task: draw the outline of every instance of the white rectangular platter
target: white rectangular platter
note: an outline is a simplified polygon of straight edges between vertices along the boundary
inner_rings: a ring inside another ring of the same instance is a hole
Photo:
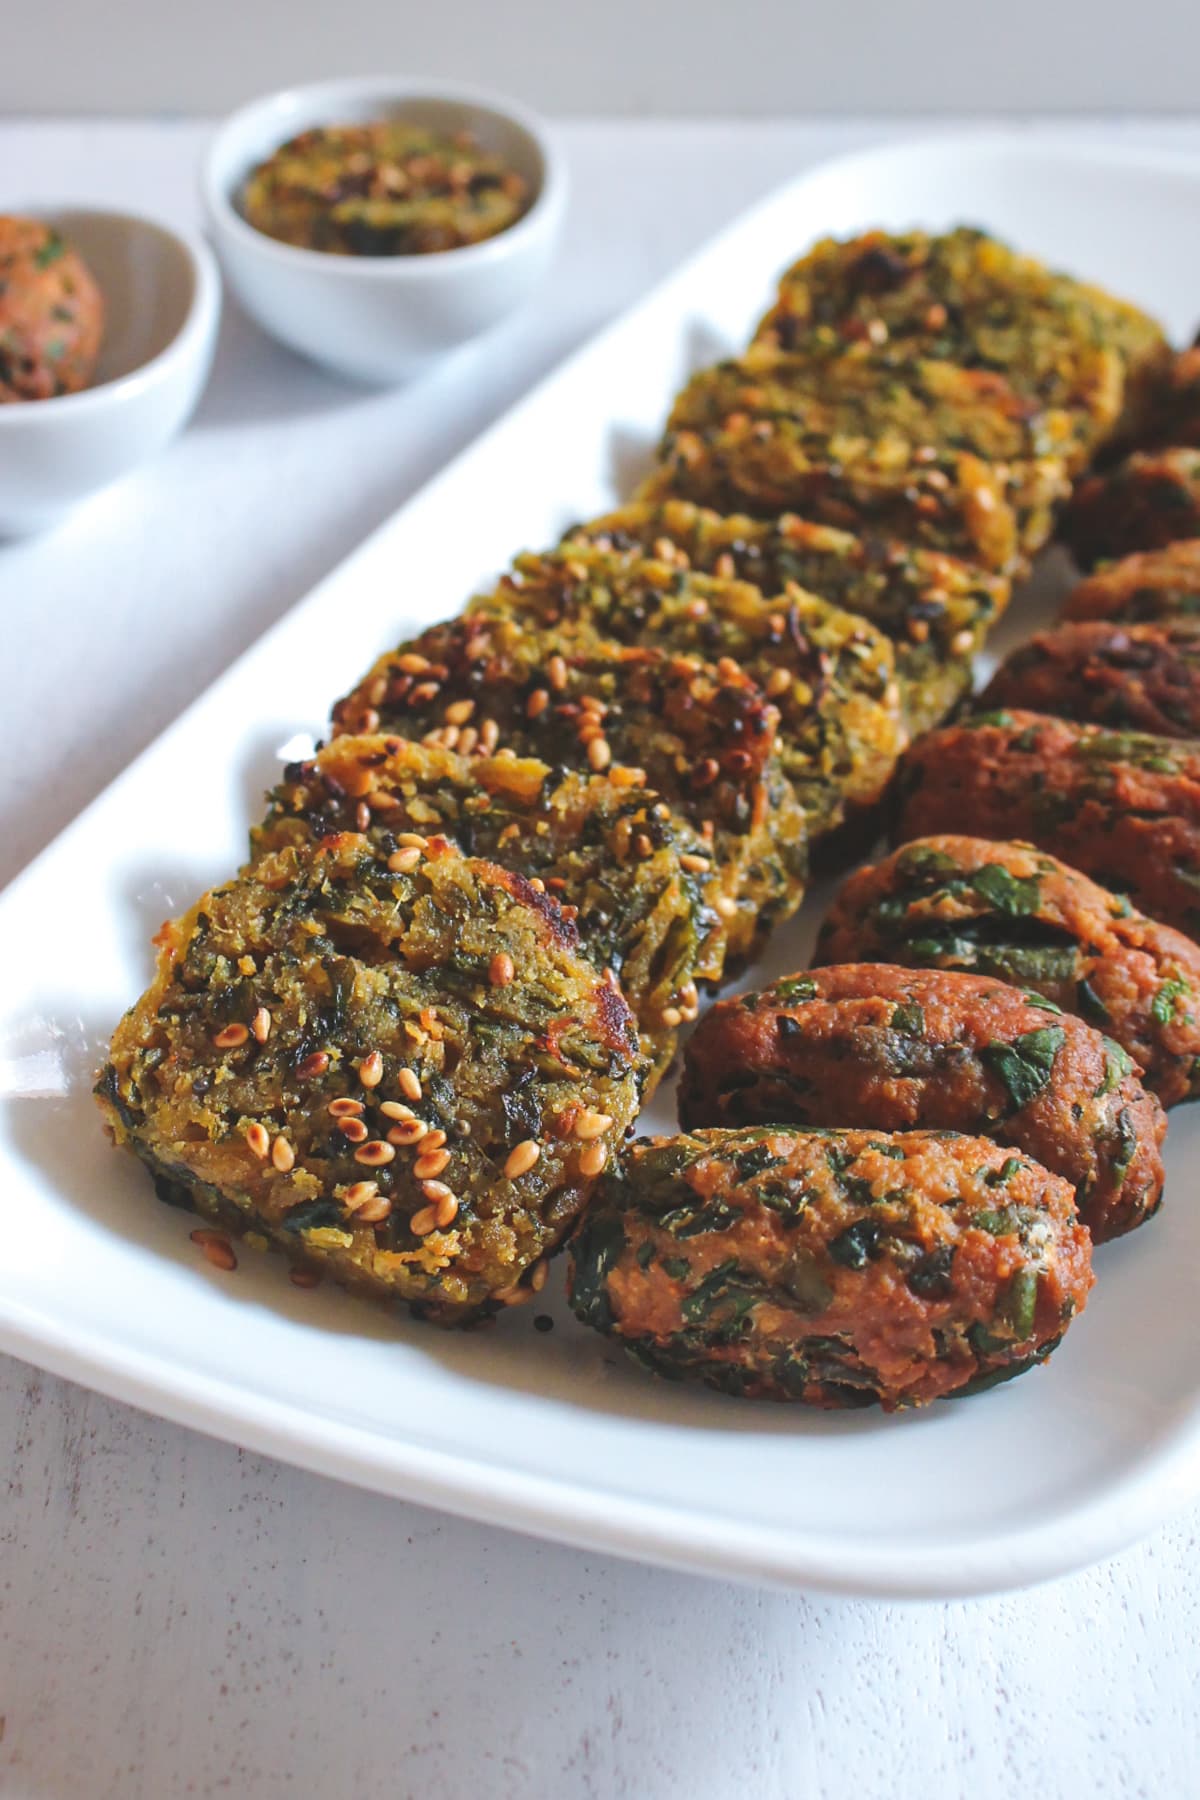
[[[0,1348],[173,1419],[346,1480],[572,1543],[717,1574],[883,1595],[961,1594],[1044,1579],[1117,1549],[1200,1489],[1200,1229],[1197,1122],[1177,1112],[1170,1127],[1168,1204],[1147,1230],[1098,1254],[1098,1285],[1088,1310],[1050,1365],[977,1399],[900,1416],[804,1414],[655,1383],[552,1303],[557,1329],[536,1334],[527,1308],[482,1334],[448,1334],[381,1315],[330,1290],[296,1291],[277,1260],[244,1252],[236,1275],[217,1274],[189,1245],[187,1216],[157,1205],[143,1173],[104,1144],[89,1090],[114,1021],[146,982],[157,924],[235,866],[279,748],[301,732],[320,732],[332,699],[401,634],[452,612],[519,547],[551,544],[571,520],[608,507],[629,489],[688,370],[744,340],[781,267],[817,236],[868,227],[976,223],[1151,308],[1182,338],[1200,313],[1200,167],[1154,156],[1065,150],[1023,138],[979,137],[880,150],[823,167],[770,197],[548,380],[437,479],[224,676],[0,897],[0,1103]],[[770,970],[805,966],[819,898],[771,949]],[[1046,603],[1032,594],[1017,606],[1008,635],[1026,633]],[[670,1129],[669,1104],[657,1103],[652,1123]]]

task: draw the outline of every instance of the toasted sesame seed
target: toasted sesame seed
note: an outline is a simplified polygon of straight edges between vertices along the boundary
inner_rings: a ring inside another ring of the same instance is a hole
[[[419,1150],[421,1154],[427,1153],[439,1148],[446,1144],[447,1140],[446,1132],[438,1127],[427,1131],[419,1143]]]
[[[607,704],[597,696],[588,694],[581,697],[579,704],[582,712],[594,715],[603,718],[609,710]]]
[[[736,565],[735,560],[729,552],[723,552],[717,559],[714,571],[718,577],[725,579],[732,579],[736,573]]]
[[[387,1195],[377,1194],[361,1205],[354,1214],[355,1222],[365,1224],[376,1224],[386,1219],[392,1211],[392,1200]]]
[[[426,1134],[426,1128],[423,1121],[413,1118],[393,1126],[387,1133],[387,1142],[403,1147],[415,1145],[421,1141]]]
[[[378,1184],[375,1180],[362,1180],[348,1186],[342,1195],[342,1203],[351,1213],[355,1212],[379,1193]]]
[[[356,1144],[366,1141],[369,1135],[369,1129],[364,1119],[353,1117],[340,1118],[336,1123],[338,1131],[350,1142]]]
[[[562,656],[554,653],[549,659],[546,666],[546,675],[551,687],[558,691],[562,690],[566,687],[568,678],[567,666]]]
[[[359,724],[363,732],[370,733],[378,729],[380,722],[380,715],[374,707],[365,707],[362,711],[359,718]]]
[[[333,1099],[329,1104],[328,1111],[333,1118],[338,1119],[360,1116],[364,1111],[364,1106],[362,1102],[356,1099],[348,1097]]]
[[[475,710],[475,700],[470,698],[465,698],[454,702],[446,707],[444,716],[448,724],[459,726],[466,724],[471,718]]]
[[[275,1168],[282,1173],[287,1173],[292,1169],[295,1163],[295,1153],[289,1141],[282,1136],[277,1136],[274,1140],[271,1147],[271,1160]]]
[[[245,1138],[248,1147],[255,1156],[264,1160],[269,1151],[270,1145],[269,1133],[261,1123],[255,1122],[246,1127]]]
[[[406,652],[396,658],[396,666],[403,672],[413,674],[423,673],[431,667],[429,660],[418,653]]]
[[[447,1184],[435,1179],[424,1179],[422,1183],[422,1191],[426,1199],[432,1204],[436,1205],[456,1197]]]
[[[415,1072],[409,1067],[405,1066],[399,1070],[397,1078],[401,1092],[411,1101],[418,1102],[423,1098],[421,1084]]]
[[[231,1272],[237,1268],[237,1260],[234,1250],[227,1237],[215,1231],[202,1229],[194,1231],[190,1234],[191,1241],[200,1247],[208,1261],[215,1267],[226,1272]]]
[[[452,1195],[437,1204],[435,1212],[436,1222],[439,1229],[444,1229],[453,1223],[458,1214],[460,1202],[456,1196]]]
[[[769,698],[776,698],[786,692],[791,684],[792,677],[788,670],[782,667],[777,667],[772,671],[765,684],[765,690]]]
[[[313,1289],[319,1285],[321,1277],[317,1271],[302,1267],[292,1268],[289,1274],[289,1281],[299,1289]]]
[[[418,865],[422,858],[422,850],[414,845],[395,852],[389,856],[387,865],[390,872],[405,873],[412,872]]]
[[[663,1009],[660,1016],[662,1024],[668,1029],[676,1029],[683,1021],[683,1012],[677,1007],[672,1006]]]
[[[426,850],[429,841],[425,835],[411,831],[406,831],[398,834],[396,840],[399,845],[407,847],[415,847],[421,850]]]
[[[306,1080],[322,1075],[328,1069],[330,1060],[328,1054],[323,1051],[317,1051],[302,1060],[297,1066],[295,1072],[297,1079]]]
[[[602,772],[611,765],[612,755],[611,748],[606,738],[600,737],[594,739],[588,744],[587,757],[590,767],[597,773]]]
[[[679,859],[680,866],[691,872],[708,872],[711,868],[711,862],[707,857],[694,853],[689,852],[681,855]]]
[[[497,952],[492,957],[489,964],[489,983],[494,986],[505,986],[513,981],[515,974],[515,966],[512,958],[507,952]]]
[[[436,681],[425,681],[417,684],[413,689],[410,696],[412,704],[421,705],[433,700],[438,693],[440,684]]]
[[[214,1046],[221,1049],[239,1047],[247,1042],[249,1035],[249,1030],[244,1024],[234,1023],[227,1026],[215,1034],[212,1039]]]
[[[449,750],[454,750],[457,746],[461,734],[458,725],[448,724],[440,732],[439,741],[441,746]]]
[[[725,895],[718,895],[713,899],[712,903],[718,915],[727,920],[736,917],[738,910],[737,902],[732,897]]]
[[[644,786],[647,778],[645,770],[639,767],[624,765],[618,765],[611,768],[610,778],[616,788],[631,788]]]
[[[540,1156],[540,1145],[536,1140],[527,1139],[517,1145],[509,1154],[504,1165],[504,1176],[509,1180],[516,1179],[533,1168]]]
[[[356,827],[359,832],[364,833],[368,830],[371,819],[371,811],[365,800],[360,800],[357,805],[355,819]]]
[[[258,1043],[265,1043],[269,1035],[272,1021],[270,1012],[264,1007],[260,1007],[257,1011],[251,1025],[251,1032]]]
[[[602,1136],[613,1124],[613,1116],[594,1111],[586,1110],[579,1113],[575,1118],[573,1126],[573,1135],[582,1140],[590,1140]]]
[[[586,1146],[579,1159],[579,1168],[582,1174],[589,1177],[599,1175],[605,1167],[607,1160],[607,1147],[601,1142],[593,1142]]]
[[[499,726],[495,720],[490,718],[483,721],[479,728],[480,748],[489,755],[494,749],[499,737]]]
[[[545,1286],[549,1271],[547,1262],[543,1259],[534,1264],[529,1274],[529,1285],[533,1292],[540,1292]]]
[[[384,1117],[400,1121],[414,1121],[416,1117],[411,1107],[402,1102],[392,1101],[386,1101],[379,1104],[379,1111]]]
[[[391,1144],[380,1140],[371,1140],[355,1150],[354,1157],[357,1162],[365,1166],[380,1167],[389,1163],[395,1158],[395,1149]]]
[[[539,878],[535,877],[529,879],[529,887],[534,891],[540,893],[545,893],[546,889],[544,881]]]
[[[521,1286],[516,1282],[506,1288],[495,1292],[494,1299],[507,1307],[524,1304],[532,1300],[533,1292],[531,1288]]]
[[[469,756],[475,751],[479,735],[475,727],[469,726],[461,731],[457,746],[458,753],[463,756]]]
[[[413,1214],[409,1221],[410,1229],[415,1236],[425,1236],[435,1228],[436,1222],[436,1209],[432,1206],[426,1206]]]
[[[974,635],[970,629],[964,629],[953,635],[951,642],[951,648],[955,655],[965,656],[969,654],[973,647]]]
[[[548,690],[540,687],[531,693],[526,703],[526,714],[528,718],[535,719],[543,713],[549,704],[550,698]]]
[[[413,1166],[414,1176],[420,1180],[430,1179],[440,1176],[450,1162],[450,1152],[445,1149],[434,1149],[418,1157]]]
[[[358,1076],[362,1085],[368,1089],[372,1089],[378,1086],[382,1079],[383,1073],[383,1060],[381,1054],[377,1051],[373,1051],[366,1056],[358,1066]]]

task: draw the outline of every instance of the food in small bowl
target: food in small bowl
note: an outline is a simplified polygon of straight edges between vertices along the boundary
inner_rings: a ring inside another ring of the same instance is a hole
[[[294,351],[352,380],[383,384],[407,379],[496,326],[532,295],[551,262],[565,210],[567,177],[552,137],[541,122],[509,102],[468,89],[446,89],[412,81],[371,77],[318,83],[266,96],[235,113],[220,127],[203,166],[202,188],[208,224],[229,283],[244,308],[266,332]]]
[[[464,129],[447,135],[400,119],[365,124],[307,129],[285,143],[255,169],[247,180],[243,200],[244,215],[255,228],[282,242],[317,251],[364,256],[421,255],[456,249],[490,238],[514,225],[529,204],[529,182]]]
[[[29,217],[0,215],[0,404],[45,399],[79,391],[90,383],[96,364],[104,325],[104,301],[96,280],[79,254],[54,226]]]

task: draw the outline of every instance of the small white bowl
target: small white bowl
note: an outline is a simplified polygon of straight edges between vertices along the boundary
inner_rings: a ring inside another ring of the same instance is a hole
[[[116,211],[38,205],[27,208],[29,215],[55,227],[79,253],[96,279],[105,301],[104,335],[93,384],[79,393],[0,405],[0,538],[22,536],[53,524],[71,507],[160,451],[188,420],[208,378],[220,309],[220,282],[214,259],[204,243],[144,218]]]
[[[500,322],[529,296],[550,264],[565,210],[567,181],[563,161],[545,127],[510,102],[473,90],[379,77],[331,81],[280,91],[238,110],[220,127],[203,163],[201,182],[208,222],[228,281],[244,307],[267,332],[298,352],[351,378],[376,384],[402,380]],[[528,181],[533,198],[528,211],[511,227],[475,245],[430,254],[363,257],[314,251],[281,243],[250,225],[239,211],[246,177],[281,144],[306,128],[377,121],[399,117],[442,132],[468,129]]]

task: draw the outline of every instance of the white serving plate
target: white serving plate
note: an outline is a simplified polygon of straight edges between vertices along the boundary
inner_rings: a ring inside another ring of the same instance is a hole
[[[782,265],[817,235],[871,226],[975,222],[1155,309],[1181,337],[1200,311],[1200,166],[1156,156],[1050,147],[1022,137],[970,137],[875,151],[825,166],[771,196],[562,368],[444,472],[230,670],[0,897],[0,1187],[7,1221],[0,1239],[0,1347],[50,1370],[186,1424],[368,1487],[585,1546],[721,1575],[879,1595],[950,1595],[1015,1586],[1064,1572],[1122,1547],[1200,1490],[1200,1230],[1196,1120],[1176,1112],[1170,1132],[1168,1206],[1147,1230],[1099,1253],[1099,1284],[1087,1312],[1049,1366],[974,1400],[905,1415],[813,1415],[656,1384],[554,1305],[557,1330],[536,1335],[526,1308],[485,1334],[446,1334],[383,1316],[330,1290],[296,1291],[278,1260],[243,1252],[236,1276],[213,1272],[188,1242],[189,1217],[156,1204],[143,1174],[104,1145],[88,1091],[108,1033],[149,974],[149,934],[241,858],[246,826],[285,742],[323,722],[330,700],[400,633],[451,612],[519,546],[551,543],[569,521],[609,506],[629,488],[687,371],[744,338]],[[771,950],[770,970],[804,966],[819,898]],[[1027,633],[1040,603],[1024,600],[1007,635]],[[669,1107],[658,1103],[652,1123],[669,1129]]]

